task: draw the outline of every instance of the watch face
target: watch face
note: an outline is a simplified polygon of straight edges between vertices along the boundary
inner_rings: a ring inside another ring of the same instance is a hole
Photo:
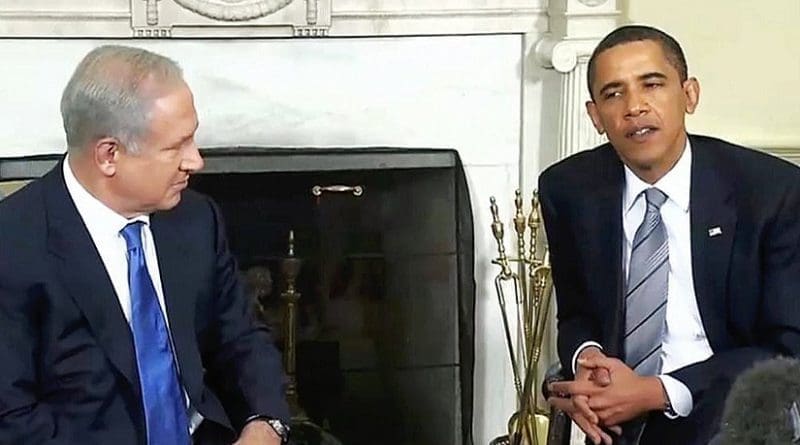
[[[266,421],[285,442],[288,438],[288,427],[279,420],[275,419],[270,419]]]

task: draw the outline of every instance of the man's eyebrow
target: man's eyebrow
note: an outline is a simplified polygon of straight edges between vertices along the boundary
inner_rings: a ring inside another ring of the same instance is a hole
[[[650,72],[642,75],[638,76],[638,79],[641,81],[656,79],[666,80],[667,76],[663,73],[659,72]]]
[[[619,81],[613,81],[606,84],[599,90],[599,94],[602,95],[608,90],[611,89],[618,88],[622,87],[623,83]]]

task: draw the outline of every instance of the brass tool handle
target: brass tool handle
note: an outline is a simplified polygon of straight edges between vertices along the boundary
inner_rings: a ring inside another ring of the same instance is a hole
[[[322,195],[323,192],[342,193],[352,193],[353,196],[358,197],[363,194],[363,186],[359,185],[352,186],[344,185],[330,185],[324,186],[316,185],[312,187],[311,192],[314,196],[318,197]]]

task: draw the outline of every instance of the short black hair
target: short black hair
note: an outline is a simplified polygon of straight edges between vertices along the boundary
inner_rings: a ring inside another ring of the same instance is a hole
[[[666,33],[660,30],[650,26],[640,25],[628,25],[616,29],[603,38],[603,39],[594,50],[588,63],[588,87],[591,98],[594,99],[592,85],[595,78],[595,65],[597,57],[602,53],[607,50],[620,45],[632,42],[643,41],[654,41],[660,45],[668,61],[677,71],[680,77],[682,83],[688,79],[688,69],[684,53],[679,43],[672,37]]]

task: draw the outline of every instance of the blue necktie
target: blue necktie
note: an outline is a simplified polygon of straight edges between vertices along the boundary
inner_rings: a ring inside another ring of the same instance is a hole
[[[127,244],[128,260],[128,274],[132,307],[131,324],[135,346],[147,432],[147,445],[190,445],[189,426],[182,388],[180,384],[169,333],[154,286],[147,270],[141,236],[141,229],[144,223],[138,220],[127,225],[121,232]]]

